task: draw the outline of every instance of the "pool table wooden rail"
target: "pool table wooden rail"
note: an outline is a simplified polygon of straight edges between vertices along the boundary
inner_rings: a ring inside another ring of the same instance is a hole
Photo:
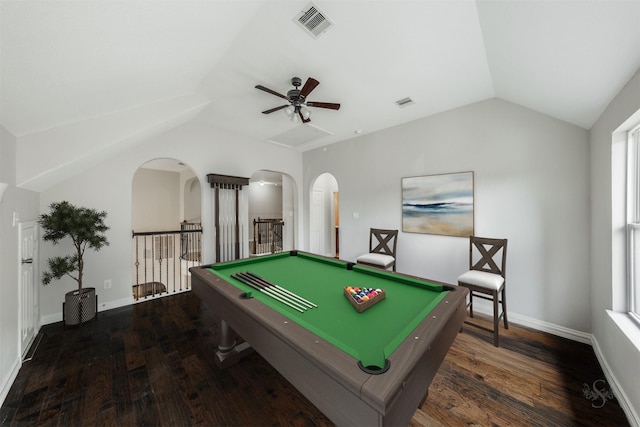
[[[337,425],[407,425],[414,413],[426,396],[428,387],[461,327],[466,315],[465,288],[453,287],[444,304],[438,305],[389,358],[392,366],[387,373],[379,375],[368,374],[358,369],[354,358],[256,299],[240,299],[242,291],[210,271],[204,266],[192,268],[192,289],[209,308],[257,351],[266,360]]]

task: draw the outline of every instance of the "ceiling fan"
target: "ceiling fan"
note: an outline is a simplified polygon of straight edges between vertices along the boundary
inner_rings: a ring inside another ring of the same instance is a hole
[[[287,100],[289,104],[282,105],[268,110],[262,111],[263,114],[268,114],[286,108],[288,113],[294,118],[299,116],[303,123],[310,122],[310,111],[305,107],[314,107],[338,110],[341,105],[337,103],[317,102],[307,101],[306,97],[320,84],[316,79],[309,77],[302,88],[303,89],[299,89],[302,83],[301,77],[294,77],[290,80],[295,89],[289,90],[286,96],[261,85],[256,85],[255,88]]]

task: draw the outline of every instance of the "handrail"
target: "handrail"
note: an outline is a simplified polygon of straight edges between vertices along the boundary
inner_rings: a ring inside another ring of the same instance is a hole
[[[192,229],[178,230],[174,230],[164,231],[166,230],[159,231],[137,232],[136,232],[132,230],[132,237],[139,236],[144,236],[162,234],[171,234],[194,233],[202,233],[203,229],[201,228],[199,229]]]

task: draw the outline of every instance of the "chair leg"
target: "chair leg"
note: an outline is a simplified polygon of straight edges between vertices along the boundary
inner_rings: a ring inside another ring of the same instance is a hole
[[[493,294],[493,299],[494,321],[494,346],[498,347],[499,345],[499,314],[498,312],[499,308],[498,301],[499,295],[498,291],[494,291]]]
[[[508,329],[507,310],[506,305],[506,290],[504,287],[502,290],[502,306],[503,320],[505,329]]]
[[[471,318],[473,318],[473,291],[470,290],[469,295],[469,313]]]

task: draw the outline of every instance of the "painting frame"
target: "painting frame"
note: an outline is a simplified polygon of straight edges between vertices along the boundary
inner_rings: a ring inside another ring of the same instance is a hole
[[[475,204],[474,199],[474,171],[469,171],[408,177],[401,178],[402,216],[402,232],[461,237],[468,237],[473,235],[474,231]]]

